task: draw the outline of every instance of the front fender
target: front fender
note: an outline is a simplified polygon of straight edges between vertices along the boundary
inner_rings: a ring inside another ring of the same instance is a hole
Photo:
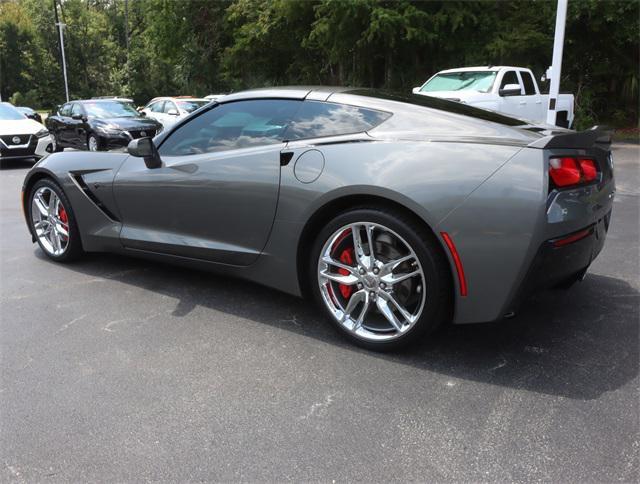
[[[100,251],[119,247],[119,235],[121,226],[112,190],[113,179],[119,168],[129,155],[124,153],[62,152],[44,157],[28,172],[23,183],[23,210],[28,227],[28,199],[31,188],[39,179],[50,178],[60,185],[70,202],[75,215],[83,247],[86,251]]]

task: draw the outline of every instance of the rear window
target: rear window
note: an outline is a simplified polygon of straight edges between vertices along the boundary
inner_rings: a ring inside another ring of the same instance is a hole
[[[177,101],[178,107],[190,113],[203,106],[209,103],[207,102],[209,101],[190,100],[188,101]]]
[[[371,97],[380,99],[405,103],[467,116],[509,126],[520,126],[528,124],[527,122],[522,120],[503,115],[496,112],[473,107],[465,104],[429,96],[414,94],[407,94],[403,92],[398,92],[368,89],[355,89],[346,92],[349,94]]]
[[[384,112],[347,105],[317,101],[304,101],[300,109],[293,117],[291,122],[284,135],[284,139],[291,140],[341,135],[357,133],[369,130],[384,122],[391,114]]]

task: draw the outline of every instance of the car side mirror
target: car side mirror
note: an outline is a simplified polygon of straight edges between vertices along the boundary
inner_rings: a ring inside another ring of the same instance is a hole
[[[79,114],[75,113],[77,114],[72,114],[71,118],[74,120],[78,120],[83,121],[85,120],[84,116],[81,114]]]
[[[521,89],[519,84],[506,84],[504,87],[499,90],[499,96],[504,97],[521,95]]]
[[[162,166],[162,162],[156,147],[150,137],[145,137],[130,141],[127,148],[128,152],[131,156],[143,158],[146,166],[150,169],[158,168]]]
[[[179,115],[179,113],[177,109],[173,108],[171,110],[170,108],[167,112],[168,115],[177,116]]]
[[[420,92],[421,86],[417,86],[419,87],[414,87],[412,90],[412,91],[414,94],[418,94]]]

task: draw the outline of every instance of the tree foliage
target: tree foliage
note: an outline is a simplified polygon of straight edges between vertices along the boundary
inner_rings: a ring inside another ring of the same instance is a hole
[[[356,85],[408,90],[441,69],[471,65],[506,64],[531,67],[539,77],[551,62],[556,2],[544,0],[512,1],[309,0],[57,0],[61,20],[66,23],[65,42],[71,96],[128,95],[141,104],[153,96],[185,94],[201,95],[262,86],[290,84],[329,84]],[[638,121],[640,1],[570,0],[564,54],[562,88],[575,93],[581,125],[605,122],[636,125]],[[5,0],[0,3],[0,89],[3,99],[12,98],[37,107],[48,107],[63,101],[58,37],[54,25],[53,0]]]

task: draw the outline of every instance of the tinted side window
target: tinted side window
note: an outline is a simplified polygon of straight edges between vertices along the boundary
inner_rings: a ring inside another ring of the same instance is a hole
[[[63,116],[70,116],[71,114],[71,104],[70,103],[64,104],[60,110],[60,115]]]
[[[520,84],[519,80],[515,71],[509,71],[504,74],[500,87],[500,89],[504,88],[506,85],[511,84],[516,84],[520,85]]]
[[[525,91],[525,95],[532,95],[536,94],[534,83],[532,77],[530,73],[525,71],[520,71],[520,73],[524,86]]]
[[[71,116],[79,114],[81,115],[83,114],[81,106],[78,104],[76,103],[72,105],[71,114]]]
[[[389,117],[389,113],[347,105],[316,101],[304,101],[298,113],[297,112],[285,134],[285,139],[291,140],[348,134],[366,131],[380,124]]]
[[[229,150],[255,146],[274,144],[282,142],[284,132],[293,115],[300,105],[300,101],[286,100],[248,100],[228,103],[217,106],[203,113],[177,129],[164,141],[159,150],[161,155],[178,156]]]

